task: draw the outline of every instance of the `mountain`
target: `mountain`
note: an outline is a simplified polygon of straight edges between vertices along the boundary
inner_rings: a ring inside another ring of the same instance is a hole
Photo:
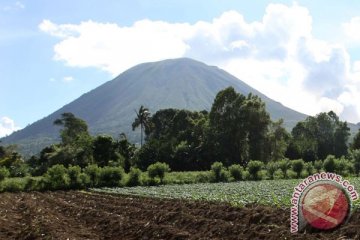
[[[246,95],[250,92],[259,96],[266,104],[267,109],[273,120],[283,118],[286,128],[291,129],[297,122],[306,119],[305,115],[290,109],[277,102],[272,100],[235,77],[217,67],[208,65],[191,59],[183,58],[140,64],[124,72],[114,79],[85,94],[46,117],[2,139],[3,143],[8,144],[13,143],[18,144],[22,153],[31,154],[37,153],[42,148],[59,139],[59,128],[53,125],[53,121],[60,117],[61,113],[70,112],[87,121],[91,134],[106,134],[117,136],[124,131],[132,141],[139,139],[138,132],[132,132],[131,125],[135,117],[135,111],[142,105],[148,107],[153,113],[160,109],[167,108],[174,108],[194,110],[209,110],[218,91],[232,85],[239,92]]]

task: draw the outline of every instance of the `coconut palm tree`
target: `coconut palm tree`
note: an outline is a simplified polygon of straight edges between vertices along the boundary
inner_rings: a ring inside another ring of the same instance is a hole
[[[148,126],[150,117],[150,113],[147,107],[146,109],[142,104],[138,111],[135,110],[135,112],[137,116],[132,124],[132,127],[133,131],[138,127],[140,126],[141,128],[141,145],[142,147],[143,139],[143,135],[144,129]]]

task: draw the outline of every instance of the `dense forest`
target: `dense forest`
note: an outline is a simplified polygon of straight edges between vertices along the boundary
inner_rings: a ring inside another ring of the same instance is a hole
[[[147,171],[150,179],[158,178],[161,184],[166,171],[212,171],[215,181],[229,179],[226,174],[231,175],[232,179],[239,180],[247,178],[252,180],[263,179],[298,177],[318,171],[333,171],[346,175],[358,175],[360,168],[360,132],[349,142],[350,133],[346,122],[341,121],[334,112],[322,113],[298,123],[289,134],[284,127],[282,120],[272,121],[266,111],[264,102],[257,96],[251,94],[245,96],[237,92],[230,86],[217,94],[210,111],[193,111],[174,109],[163,109],[151,114],[146,107],[141,106],[134,115],[133,130],[140,128],[141,133],[140,146],[130,143],[124,133],[116,139],[106,135],[90,136],[86,122],[70,113],[63,113],[61,117],[54,122],[54,126],[60,129],[61,142],[44,148],[39,154],[26,159],[16,152],[16,146],[0,146],[0,181],[10,177],[31,177],[42,176],[39,188],[58,189],[63,185],[52,185],[55,178],[71,187],[105,186],[114,185],[128,173],[128,185],[139,185],[142,171]]]

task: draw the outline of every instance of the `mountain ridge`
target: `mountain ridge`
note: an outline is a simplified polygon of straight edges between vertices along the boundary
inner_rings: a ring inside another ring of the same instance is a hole
[[[273,121],[283,117],[286,128],[290,129],[299,121],[304,120],[307,116],[289,108],[275,101],[223,70],[215,66],[210,66],[198,61],[187,58],[180,58],[140,64],[125,71],[113,79],[86,93],[47,116],[8,136],[1,139],[5,144],[14,143],[20,145],[20,151],[30,154],[36,153],[45,146],[59,140],[58,132],[59,128],[53,126],[53,121],[58,118],[64,112],[71,112],[88,122],[91,134],[106,134],[114,136],[124,132],[134,141],[139,133],[131,131],[131,124],[135,116],[134,110],[138,109],[141,105],[148,107],[152,113],[162,108],[175,108],[193,110],[209,110],[218,91],[230,86],[234,87],[236,91],[246,95],[250,92],[259,96],[265,103]]]

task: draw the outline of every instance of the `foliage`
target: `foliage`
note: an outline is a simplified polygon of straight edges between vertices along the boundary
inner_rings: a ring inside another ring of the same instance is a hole
[[[357,176],[359,176],[360,168],[360,149],[355,149],[350,152],[350,158],[352,162],[354,167],[354,171]]]
[[[293,159],[296,158],[301,158],[307,161],[313,161],[317,159],[325,159],[328,155],[332,155],[339,157],[347,154],[347,143],[350,135],[347,123],[340,121],[338,117],[334,112],[331,111],[327,113],[321,113],[313,117],[309,117],[304,121],[298,123],[292,130],[292,139],[287,152],[287,156]]]
[[[149,165],[147,169],[148,175],[151,179],[153,179],[157,177],[160,179],[160,183],[163,183],[163,180],[165,176],[165,173],[170,171],[170,168],[168,164],[159,162],[156,162],[156,163]]]
[[[116,187],[121,185],[121,182],[120,182],[124,177],[124,171],[122,167],[116,167],[104,166],[100,171],[100,176],[99,181],[100,179],[99,185],[102,186]]]
[[[243,167],[241,165],[237,164],[234,164],[230,166],[229,167],[228,169],[230,174],[234,179],[236,181],[244,180],[243,179]]]
[[[127,186],[138,186],[142,184],[141,175],[142,175],[142,171],[139,169],[135,167],[131,167],[129,174],[128,180],[127,182]]]
[[[337,164],[335,156],[331,155],[328,155],[324,161],[323,163],[323,167],[326,172],[335,172],[335,170],[337,166],[336,166]]]
[[[53,166],[48,169],[45,175],[45,178],[46,180],[49,184],[50,189],[56,190],[59,189],[66,189],[69,187],[70,183],[70,179],[66,169],[63,165],[59,164]]]
[[[149,127],[150,129],[149,120],[151,115],[148,108],[145,108],[145,107],[141,105],[138,111],[137,113],[136,111],[136,117],[133,123],[132,122],[132,127],[133,131],[138,127],[140,126],[141,134],[141,147],[143,144],[143,133],[145,129],[145,132],[148,132]]]
[[[256,160],[252,160],[248,163],[247,168],[249,173],[252,180],[261,180],[260,169],[261,171],[264,166],[263,162]]]
[[[258,159],[263,160],[266,158],[264,148],[268,126],[270,122],[269,114],[266,112],[264,103],[256,96],[250,94],[246,97],[241,94],[235,92],[234,88],[230,87],[219,92],[216,96],[209,115],[209,123],[211,131],[211,137],[214,145],[212,149],[216,149],[213,157],[224,159],[224,163],[228,165],[235,163],[240,163],[244,165],[251,159]]]
[[[93,187],[98,186],[99,182],[100,182],[100,178],[101,170],[96,164],[93,164],[88,166],[84,169],[84,173],[88,176],[89,176],[89,186]]]
[[[267,175],[268,173],[269,179],[274,179],[274,175],[277,170],[279,169],[279,165],[278,162],[272,161],[270,163],[269,161],[266,165]]]
[[[78,189],[83,187],[84,185],[80,176],[81,174],[81,168],[78,166],[69,166],[67,170],[67,171],[69,178],[70,181],[69,186],[72,189]]]
[[[6,178],[9,177],[10,173],[8,169],[5,167],[0,167],[0,181],[2,181]]]
[[[304,169],[305,165],[303,160],[301,159],[297,160],[292,160],[292,170],[297,174],[297,178],[300,178],[301,173]]]
[[[222,162],[214,162],[211,167],[211,171],[214,177],[214,181],[217,182],[226,182],[228,180],[227,175],[226,168],[224,167]]]

